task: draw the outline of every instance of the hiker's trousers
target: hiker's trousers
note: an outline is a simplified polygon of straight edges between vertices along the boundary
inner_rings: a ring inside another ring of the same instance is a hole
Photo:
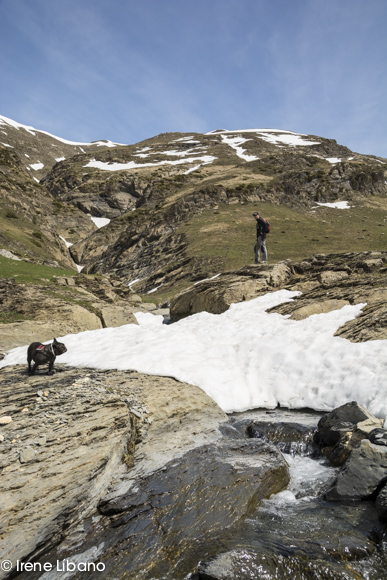
[[[254,248],[255,256],[255,261],[256,263],[260,261],[260,253],[262,250],[262,262],[267,262],[268,258],[266,244],[266,237],[264,240],[261,235],[257,238],[257,242]]]

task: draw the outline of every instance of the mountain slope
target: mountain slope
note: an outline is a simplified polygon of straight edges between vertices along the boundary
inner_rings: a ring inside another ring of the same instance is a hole
[[[89,151],[97,151],[102,147],[115,147],[117,144],[105,140],[92,143],[81,143],[69,141],[53,135],[47,132],[38,130],[33,127],[27,126],[0,115],[0,145],[14,150],[25,163],[26,170],[30,172],[32,177],[38,181],[58,162],[74,155],[80,152]]]
[[[193,217],[222,203],[236,213],[239,204],[251,204],[250,215],[254,204],[284,205],[305,212],[318,202],[333,202],[339,199],[354,200],[373,195],[386,195],[384,160],[353,153],[333,140],[274,130],[249,131],[218,131],[206,135],[171,133],[163,134],[135,145],[80,155],[57,165],[43,181],[48,190],[62,201],[76,206],[95,215],[112,218],[111,223],[71,248],[75,261],[84,265],[87,272],[113,272],[129,281],[143,279],[135,288],[146,293],[161,285],[172,286],[184,279],[194,281],[216,273],[228,266],[223,252],[214,257],[211,252],[198,256],[189,251],[190,242],[182,225],[192,222]],[[223,231],[225,249],[227,245],[227,226]]]
[[[72,144],[31,128],[0,118],[0,131],[7,132],[7,151],[18,153],[20,161],[34,150],[34,161],[42,163],[40,189],[60,208],[73,211],[78,223],[76,227],[64,219],[56,222],[57,233],[72,243],[71,256],[88,273],[113,273],[130,283],[138,279],[135,290],[144,293],[156,290],[156,295],[169,295],[185,285],[251,261],[254,236],[253,210],[258,209],[271,219],[274,227],[270,239],[270,259],[275,261],[287,258],[300,259],[317,251],[360,251],[364,249],[384,249],[385,242],[380,229],[387,211],[386,159],[354,153],[331,139],[279,130],[265,129],[234,131],[219,130],[206,134],[165,133],[133,145],[120,145],[104,142],[89,144]],[[354,208],[335,221],[324,207],[315,212],[316,203],[336,202],[344,199]],[[111,222],[98,230],[86,214]],[[363,236],[362,213],[371,226]],[[66,159],[58,161],[59,148]]]

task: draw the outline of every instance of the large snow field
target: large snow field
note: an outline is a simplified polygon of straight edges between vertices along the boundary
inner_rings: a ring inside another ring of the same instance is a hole
[[[265,312],[268,308],[293,299],[297,292],[281,290],[249,301],[233,305],[223,314],[215,315],[204,312],[196,314],[170,325],[163,324],[163,318],[152,314],[136,313],[139,324],[89,331],[57,338],[66,344],[68,351],[56,360],[67,365],[105,369],[133,369],[147,374],[169,376],[200,387],[227,412],[240,411],[260,407],[273,408],[279,405],[291,408],[309,407],[318,410],[329,410],[354,399],[364,405],[377,416],[387,418],[387,341],[380,340],[363,343],[353,343],[343,338],[334,336],[335,331],[346,322],[356,317],[365,305],[346,306],[330,313],[313,315],[304,320],[296,321],[279,314]],[[0,364],[0,368],[12,364],[26,364],[26,346],[10,350]]]

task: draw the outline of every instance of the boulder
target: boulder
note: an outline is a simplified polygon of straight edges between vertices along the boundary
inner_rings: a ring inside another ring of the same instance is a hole
[[[363,439],[367,438],[369,433],[375,429],[382,426],[383,420],[375,417],[364,407],[355,402],[349,402],[326,414],[320,419],[315,437],[315,442],[322,448],[323,452],[334,466],[338,466],[343,465],[348,458],[351,452]]]
[[[313,501],[295,502],[282,507],[274,502],[275,507],[266,502],[254,522],[246,521],[238,537],[231,537],[225,546],[221,546],[216,556],[209,559],[202,558],[198,568],[200,579],[208,580],[294,579],[311,580],[362,580],[363,576],[352,567],[352,562],[365,559],[377,551],[377,546],[384,534],[384,525],[378,522],[376,507],[370,502],[336,505],[333,510],[331,504],[317,499]]]
[[[100,308],[101,316],[104,327],[117,327],[128,324],[138,324],[137,320],[132,312],[127,309],[123,307],[118,306],[108,305]]]
[[[371,431],[368,436],[369,440],[373,443],[377,445],[380,445],[387,446],[387,429],[377,428]]]
[[[328,271],[330,270],[323,272],[318,276],[318,280],[320,281],[322,285],[327,287],[333,285],[342,280],[348,278],[349,275],[347,271],[343,270],[344,271]]]
[[[330,501],[345,500],[362,500],[370,497],[385,480],[387,472],[387,447],[376,445],[372,443],[367,439],[363,439],[357,447],[353,449],[345,464],[342,468],[332,486],[326,493],[325,498]]]
[[[344,306],[349,304],[349,301],[345,300],[324,300],[322,301],[312,302],[309,304],[299,308],[292,313],[291,318],[295,320],[302,320],[309,317],[311,315],[331,312],[331,311],[340,309]]]

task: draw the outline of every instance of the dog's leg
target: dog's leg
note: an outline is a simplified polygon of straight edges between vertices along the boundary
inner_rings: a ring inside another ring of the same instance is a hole
[[[27,353],[28,372],[30,375],[31,373],[31,362],[32,358],[31,353],[31,349],[29,346]]]
[[[55,359],[56,357],[52,360],[50,360],[49,365],[48,374],[50,375],[54,374],[53,366],[54,366]]]

